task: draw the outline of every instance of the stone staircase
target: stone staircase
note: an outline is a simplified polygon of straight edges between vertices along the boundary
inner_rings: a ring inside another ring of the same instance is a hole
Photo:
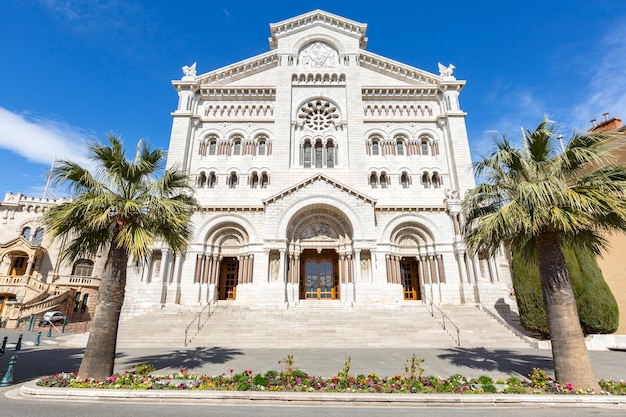
[[[190,331],[191,341],[186,348],[204,347],[245,348],[399,348],[413,347],[446,348],[456,347],[456,331],[451,325],[445,332],[437,320],[431,316],[429,307],[417,302],[406,302],[391,306],[363,306],[347,307],[333,301],[308,301],[289,308],[274,306],[242,306],[226,301],[220,301],[218,306],[199,332]],[[183,348],[185,337],[184,330],[198,312],[198,308],[182,307],[177,310],[169,308],[158,311],[122,315],[117,345],[124,347],[146,347],[163,346]],[[486,312],[471,305],[440,307],[460,329],[461,348],[527,348],[531,346]]]
[[[359,306],[352,308],[326,301],[302,303],[289,309],[240,307],[221,303],[202,330],[194,338],[189,346],[217,346],[235,348],[326,348],[341,347],[364,348],[391,348],[414,347],[450,348],[456,346],[456,330],[452,330],[453,336],[444,331],[425,306],[420,303],[409,302],[393,306]],[[461,347],[530,347],[525,342],[485,312],[473,306],[452,306],[443,310],[460,328]]]

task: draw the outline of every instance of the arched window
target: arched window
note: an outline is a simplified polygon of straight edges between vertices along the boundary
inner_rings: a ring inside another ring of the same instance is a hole
[[[269,183],[269,177],[267,173],[265,172],[263,172],[261,176],[261,188],[267,188],[267,187]]]
[[[266,155],[266,139],[264,138],[260,138],[258,141],[258,155],[262,156]]]
[[[303,145],[303,165],[306,169],[311,167],[312,147],[310,141],[307,140]]]
[[[425,188],[429,188],[430,184],[430,179],[429,174],[428,172],[424,172],[422,176],[421,182],[424,187]]]
[[[376,173],[372,172],[369,178],[369,181],[371,188],[377,188],[377,177]]]
[[[94,262],[90,260],[86,259],[80,259],[74,263],[71,276],[91,277],[93,273],[94,266]]]
[[[250,181],[251,188],[257,188],[259,180],[258,174],[255,172],[253,172],[251,178],[251,183]]]
[[[409,186],[409,177],[407,173],[405,172],[403,172],[401,176],[400,182],[403,189],[404,188],[408,188]]]
[[[429,153],[429,143],[427,139],[422,139],[421,142],[421,154],[424,155],[428,155]]]
[[[238,138],[233,141],[233,155],[241,155],[241,139]]]
[[[334,168],[335,162],[335,150],[334,145],[332,140],[327,141],[326,150],[326,167],[329,168]]]
[[[27,240],[31,239],[30,238],[31,228],[29,227],[23,227],[21,235]]]
[[[397,139],[396,142],[396,154],[399,155],[403,155],[405,154],[404,149],[404,140],[402,139]]]
[[[434,188],[440,188],[440,187],[442,184],[442,179],[438,173],[436,172],[434,172],[432,176],[432,183]]]
[[[229,188],[233,189],[236,188],[238,182],[238,178],[237,173],[233,171],[230,175],[229,178],[229,184],[228,182]]]
[[[33,239],[33,244],[36,245],[41,245],[43,241],[44,229],[42,228],[38,228],[35,233]]]
[[[213,172],[212,171],[209,175],[207,183],[208,188],[214,188],[217,183],[217,178],[215,173]]]
[[[203,171],[198,175],[197,186],[197,187],[202,188],[206,185],[206,181],[207,181],[206,175],[204,171]]]
[[[380,141],[378,138],[374,138],[371,142],[371,154],[375,156],[381,155],[380,154]]]
[[[387,187],[387,176],[383,171],[380,176],[380,184],[381,188],[386,189]]]
[[[217,145],[217,140],[215,139],[210,139],[208,145],[208,151],[209,155],[216,155]]]
[[[315,144],[315,168],[322,168],[323,160],[323,147],[322,143],[319,139]]]

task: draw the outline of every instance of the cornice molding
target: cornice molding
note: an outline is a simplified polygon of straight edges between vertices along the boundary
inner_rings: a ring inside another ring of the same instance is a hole
[[[310,27],[317,25],[322,25],[347,33],[352,36],[359,38],[359,42],[360,48],[365,49],[367,44],[366,32],[367,24],[361,23],[317,9],[313,11],[276,23],[270,24],[270,30],[271,36],[269,39],[270,49],[277,49],[277,38]]]

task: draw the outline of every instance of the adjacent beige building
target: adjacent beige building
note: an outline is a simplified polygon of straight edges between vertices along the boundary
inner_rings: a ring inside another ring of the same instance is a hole
[[[25,323],[33,314],[39,319],[44,312],[54,310],[62,311],[70,321],[82,321],[90,319],[97,300],[99,284],[104,262],[100,259],[80,259],[70,264],[61,261],[60,253],[63,248],[63,241],[50,242],[39,220],[43,213],[51,207],[64,201],[33,197],[7,192],[0,204],[0,326],[12,328]]]

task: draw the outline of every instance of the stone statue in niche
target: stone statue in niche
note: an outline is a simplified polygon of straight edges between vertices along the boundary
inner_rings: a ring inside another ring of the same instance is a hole
[[[315,68],[331,68],[339,66],[339,59],[337,51],[325,43],[319,42],[315,42],[300,51],[298,58],[298,65],[301,66]]]
[[[270,273],[271,279],[272,281],[276,281],[278,280],[279,266],[279,258],[275,256],[273,256],[270,262]]]

